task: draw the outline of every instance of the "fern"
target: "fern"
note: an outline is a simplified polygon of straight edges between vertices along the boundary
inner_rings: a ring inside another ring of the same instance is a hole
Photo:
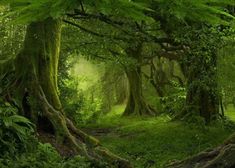
[[[26,146],[24,146],[26,142],[31,136],[34,131],[34,125],[26,118],[22,116],[16,115],[13,108],[9,106],[6,107],[2,108],[1,106],[0,111],[0,146],[2,154],[1,152],[0,156],[6,154],[3,152],[14,153],[14,151],[15,151],[25,147]]]
[[[57,18],[63,16],[67,12],[80,7],[79,1],[75,0],[66,1],[64,0],[36,0],[38,1],[32,0],[0,0],[0,5],[10,5],[11,11],[6,14],[2,18],[16,15],[18,16],[16,20],[13,21],[16,23],[29,23],[35,21],[46,19],[48,17]],[[146,3],[138,3],[128,0],[89,0],[87,1],[83,1],[84,5],[87,10],[99,13],[110,14],[119,16],[123,17],[124,16],[136,20],[144,20],[151,18],[147,16],[142,11],[152,11],[146,7]]]
[[[182,21],[185,22],[189,20],[192,21],[208,23],[213,24],[229,24],[229,20],[231,19],[235,19],[235,17],[225,11],[225,6],[230,5],[234,6],[235,2],[230,0],[223,0],[225,1],[217,0],[154,0],[153,7],[154,10],[160,15],[167,18],[172,19],[172,17]]]

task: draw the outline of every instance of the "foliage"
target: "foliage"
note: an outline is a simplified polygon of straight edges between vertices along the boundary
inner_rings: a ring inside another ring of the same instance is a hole
[[[32,134],[34,131],[34,127],[32,123],[27,119],[23,117],[16,114],[16,110],[8,105],[8,106],[0,108],[0,144],[1,152],[0,156],[9,155],[14,156],[15,153],[20,152],[27,150],[27,144],[33,139]]]
[[[171,117],[175,116],[181,112],[184,107],[186,98],[186,94],[185,89],[179,86],[174,89],[175,90],[171,89],[172,91],[169,95],[162,98],[159,100],[161,101],[163,105],[163,109],[162,111],[167,114],[171,116]]]
[[[214,105],[218,105],[219,108],[219,101],[221,91],[218,85],[217,65],[218,61],[218,52],[220,48],[222,48],[225,43],[224,38],[229,35],[226,34],[226,30],[219,26],[217,27],[212,27],[204,25],[199,26],[201,27],[190,26],[186,26],[183,30],[188,33],[184,33],[180,30],[178,31],[182,32],[182,35],[181,37],[177,36],[181,34],[181,33],[176,33],[176,38],[177,40],[182,42],[187,45],[188,44],[189,49],[185,53],[184,58],[180,61],[183,68],[184,74],[187,80],[187,84],[186,88],[187,94],[187,103],[185,107],[184,107],[187,112],[187,118],[192,115],[199,115],[199,113],[207,114],[205,107],[203,107],[203,97],[207,96],[207,100],[212,103],[215,102]],[[210,103],[207,104],[208,107]]]
[[[195,1],[187,0],[176,0],[178,1],[170,0],[155,0],[153,4],[152,8],[156,8],[155,9],[161,16],[165,16],[168,18],[164,18],[167,20],[171,22],[172,27],[175,22],[175,21],[183,23],[190,22],[210,23],[211,24],[226,24],[230,23],[223,17],[235,19],[234,18],[231,14],[227,13],[224,9],[225,9],[226,5],[234,5],[234,2],[229,0],[219,1],[221,0],[199,0]]]
[[[72,158],[68,159],[64,159],[60,157],[60,156],[50,144],[44,144],[38,143],[34,150],[24,153],[18,153],[14,158],[16,159],[14,159],[10,157],[1,158],[0,161],[0,167],[5,168],[10,168],[8,167],[15,168],[55,168],[53,167],[62,168],[68,168],[66,167],[75,168],[89,168],[91,167],[91,163],[84,158],[82,157],[76,156]]]
[[[12,62],[16,55],[19,51],[22,45],[25,32],[25,26],[13,25],[9,25],[8,23],[16,16],[11,16],[13,17],[7,17],[3,19],[0,20],[0,35],[1,39],[0,44],[0,77],[1,81],[0,85],[2,85],[2,79],[7,73],[12,72],[14,68]],[[0,10],[0,17],[9,12],[9,9],[8,8],[4,8],[1,12]]]
[[[104,0],[96,1],[92,0],[81,2],[74,0],[67,1],[63,0],[37,0],[39,1],[29,0],[1,0],[0,5],[9,5],[13,9],[6,16],[18,15],[18,18],[14,21],[17,23],[28,23],[40,20],[43,20],[49,17],[56,18],[60,17],[68,12],[81,7],[81,5],[86,7],[94,12],[98,13],[100,12],[106,14],[110,14],[122,16],[127,16],[128,18],[132,18],[136,20],[143,20],[147,18],[142,12],[149,9],[144,6],[134,2],[125,0]]]
[[[52,168],[56,167],[60,168],[64,168],[68,167],[75,168],[105,167],[105,164],[100,165],[97,163],[93,163],[82,157],[78,156],[66,159],[63,159],[51,145],[52,144],[43,144],[38,141],[33,135],[34,129],[34,125],[27,119],[23,117],[16,114],[16,110],[7,104],[0,108],[0,147],[1,151],[0,158],[0,167],[3,168]]]
[[[234,104],[234,82],[235,84],[234,78],[234,74],[233,72],[235,67],[234,66],[235,61],[234,58],[235,58],[234,55],[234,30],[230,29],[228,29],[227,32],[229,35],[225,37],[225,45],[219,50],[218,55],[219,55],[218,60],[218,82],[221,89],[221,95],[223,98],[223,103],[225,110],[229,104]]]

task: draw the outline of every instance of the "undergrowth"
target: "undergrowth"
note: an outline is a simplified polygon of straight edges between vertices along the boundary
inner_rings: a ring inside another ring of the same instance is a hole
[[[197,126],[194,122],[194,124],[172,121],[170,117],[164,115],[155,118],[121,117],[121,113],[124,107],[120,106],[116,106],[108,115],[104,116],[95,124],[91,124],[85,127],[91,130],[98,129],[103,129],[103,130],[112,128],[112,131],[106,134],[97,135],[101,142],[105,146],[115,153],[125,158],[129,159],[136,168],[152,167],[155,168],[162,168],[171,161],[176,160],[180,160],[193,155],[208,148],[212,148],[220,144],[235,130],[234,127],[227,128],[226,124],[218,123],[212,125],[214,126]]]
[[[88,125],[83,125],[84,129],[95,131],[99,129],[105,132],[102,134],[96,134],[97,138],[101,141],[102,144],[113,152],[131,161],[131,162],[135,168],[162,168],[171,161],[176,160],[180,160],[193,155],[208,148],[212,148],[222,143],[231,133],[235,131],[234,124],[231,120],[226,121],[226,124],[218,123],[213,123],[213,126],[206,126],[202,127],[195,124],[185,123],[177,121],[171,121],[171,118],[166,115],[159,116],[154,118],[128,117],[121,117],[124,106],[115,106],[112,111],[98,120],[97,123],[93,123]],[[97,167],[104,168],[105,166],[95,164],[79,156],[68,158],[62,158],[50,144],[43,144],[38,141],[34,134],[32,134],[31,126],[27,126],[28,121],[20,117],[20,121],[16,119],[16,123],[25,122],[25,124],[18,124],[16,128],[9,126],[5,121],[12,123],[9,118],[2,122],[1,129],[8,133],[8,139],[4,139],[6,144],[2,143],[1,145],[8,145],[3,149],[1,149],[0,166],[2,168],[85,168]],[[19,129],[22,129],[21,126],[26,129],[27,127],[30,134],[15,134],[14,131],[19,133]],[[225,114],[233,120],[233,112],[228,112]],[[19,148],[15,146],[16,142],[22,144],[25,148]],[[14,152],[9,152],[10,149]],[[5,117],[7,116],[2,113]]]

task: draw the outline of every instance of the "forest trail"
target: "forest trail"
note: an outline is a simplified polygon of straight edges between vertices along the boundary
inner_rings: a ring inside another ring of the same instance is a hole
[[[110,128],[106,127],[108,128],[86,128],[82,130],[87,133],[88,133],[88,134],[93,136],[99,139],[99,137],[102,137],[107,136],[111,134],[111,135],[115,135],[117,133],[116,129],[117,131],[118,127],[116,128]]]
[[[106,116],[95,124],[87,125],[82,129],[100,140],[101,144],[131,161],[136,168],[143,168],[151,162],[152,167],[162,168],[169,164],[171,161],[180,160],[187,157],[209,148],[216,146],[224,141],[233,131],[219,127],[207,127],[203,132],[203,128],[196,127],[192,125],[186,125],[180,122],[171,122],[167,116],[163,116],[152,118],[137,118],[121,119],[117,115],[115,118],[112,114],[112,111],[107,118]],[[230,111],[226,114],[229,118],[233,119],[230,115]],[[185,140],[185,144],[181,144],[183,138]]]

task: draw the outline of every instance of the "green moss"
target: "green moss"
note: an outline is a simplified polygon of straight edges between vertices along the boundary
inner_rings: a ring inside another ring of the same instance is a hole
[[[186,125],[185,123],[177,122],[172,122],[169,117],[163,116],[156,118],[120,118],[123,107],[118,106],[113,108],[112,112],[105,116],[96,124],[89,125],[88,127],[93,129],[111,129],[112,131],[106,135],[103,134],[98,137],[103,145],[115,153],[130,160],[134,165],[134,167],[141,168],[152,165],[153,167],[160,168],[167,164],[170,160],[181,159],[188,157],[208,148],[214,147],[221,143],[231,134],[233,130],[228,130],[221,125],[204,127],[197,127],[194,125]]]
[[[226,112],[225,113],[226,116],[230,119],[234,121],[235,121],[235,108],[233,106],[229,106]]]

